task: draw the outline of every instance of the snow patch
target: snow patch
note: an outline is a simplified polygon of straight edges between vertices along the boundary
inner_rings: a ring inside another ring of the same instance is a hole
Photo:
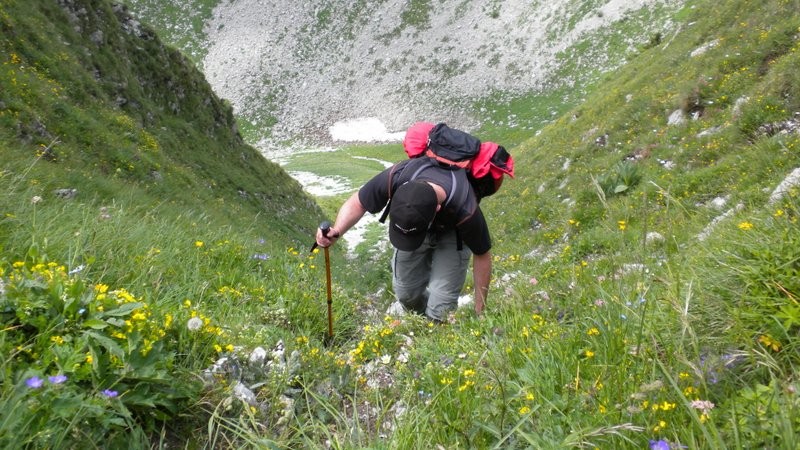
[[[399,132],[390,132],[384,124],[378,118],[358,118],[337,122],[328,129],[331,137],[334,141],[351,142],[401,142],[405,135],[405,131]]]
[[[332,196],[352,191],[353,189],[349,182],[346,178],[339,176],[320,176],[311,172],[299,171],[292,171],[288,174],[299,182],[310,195],[318,197]]]

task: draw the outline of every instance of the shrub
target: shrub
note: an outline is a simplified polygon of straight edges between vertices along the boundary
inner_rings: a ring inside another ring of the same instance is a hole
[[[6,357],[0,373],[4,387],[2,398],[4,415],[0,425],[0,443],[5,448],[15,445],[30,445],[41,448],[73,447],[86,440],[127,446],[131,438],[138,439],[155,430],[156,421],[176,414],[181,403],[196,394],[197,385],[178,378],[172,369],[173,356],[165,342],[173,322],[173,316],[156,314],[145,302],[124,289],[113,289],[101,283],[91,284],[79,277],[79,268],[69,273],[64,266],[54,262],[16,262],[0,270],[3,288],[0,292],[0,317],[4,331],[0,347]],[[16,442],[16,436],[26,436],[24,442]]]

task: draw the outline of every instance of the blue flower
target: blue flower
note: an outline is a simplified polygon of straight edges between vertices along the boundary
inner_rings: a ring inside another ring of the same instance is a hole
[[[35,376],[28,378],[26,381],[26,385],[30,388],[34,389],[39,388],[43,385],[43,380],[38,377],[39,376]]]
[[[60,384],[66,381],[68,377],[62,374],[59,374],[59,375],[47,377],[51,384]]]
[[[670,450],[670,446],[669,442],[662,440],[650,440],[649,442],[649,446],[650,450]]]
[[[118,392],[113,390],[107,389],[106,389],[102,391],[101,394],[108,398],[113,398],[118,396]]]

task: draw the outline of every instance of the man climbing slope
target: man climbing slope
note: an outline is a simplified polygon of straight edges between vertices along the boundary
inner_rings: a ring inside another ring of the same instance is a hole
[[[325,237],[319,229],[316,236],[316,243],[324,248],[332,245],[361,219],[366,212],[378,213],[388,206],[390,243],[395,247],[392,263],[394,295],[406,310],[422,314],[436,321],[445,321],[448,313],[456,308],[465,281],[471,255],[473,261],[474,305],[477,315],[484,311],[492,271],[491,239],[488,227],[466,169],[449,166],[429,157],[420,156],[395,164],[369,180],[340,207],[334,224]]]

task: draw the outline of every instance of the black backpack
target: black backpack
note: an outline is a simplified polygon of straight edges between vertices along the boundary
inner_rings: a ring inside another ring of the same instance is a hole
[[[456,168],[468,169],[471,165],[472,161],[480,152],[481,142],[479,139],[472,135],[463,131],[451,128],[444,123],[438,123],[431,129],[428,139],[428,147],[426,155],[438,161],[442,166],[455,169]]]

